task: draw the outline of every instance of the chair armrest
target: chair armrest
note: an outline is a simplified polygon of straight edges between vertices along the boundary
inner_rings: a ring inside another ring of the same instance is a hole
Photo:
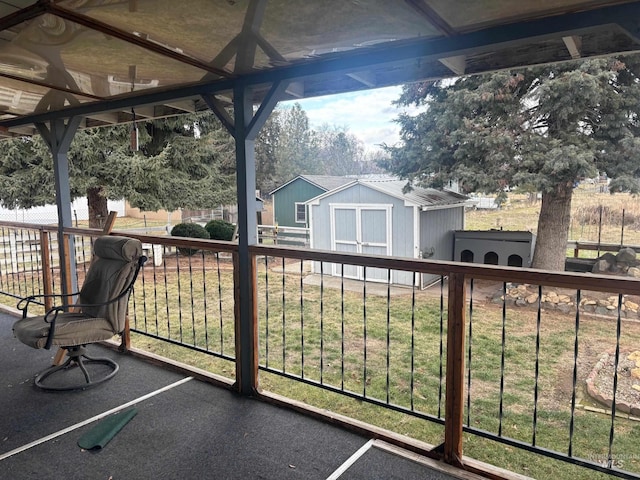
[[[31,295],[27,297],[20,299],[16,307],[17,309],[22,310],[24,319],[26,317],[28,308],[31,303],[36,303],[40,305],[45,305],[42,301],[36,299],[57,298],[66,298],[73,297],[79,295],[79,292],[68,294],[43,294]]]

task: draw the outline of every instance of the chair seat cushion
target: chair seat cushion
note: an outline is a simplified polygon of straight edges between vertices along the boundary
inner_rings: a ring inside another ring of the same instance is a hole
[[[62,347],[80,345],[106,340],[112,338],[114,334],[111,324],[107,319],[90,317],[82,313],[58,313],[52,345]],[[13,330],[16,337],[23,343],[34,348],[41,349],[45,346],[49,332],[50,324],[45,321],[43,316],[22,318],[14,323]]]

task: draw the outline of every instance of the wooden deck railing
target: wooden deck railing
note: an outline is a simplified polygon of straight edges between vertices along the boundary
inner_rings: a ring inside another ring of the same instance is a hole
[[[319,388],[442,427],[440,447],[429,453],[455,465],[473,469],[463,456],[464,433],[623,478],[640,478],[640,468],[626,470],[615,462],[620,420],[612,408],[607,416],[609,426],[593,452],[583,445],[583,435],[576,426],[586,421],[578,408],[585,351],[601,344],[617,367],[623,360],[620,352],[640,339],[636,299],[640,297],[640,279],[559,272],[309,250],[282,246],[254,245],[248,249],[255,274],[246,280],[237,276],[237,247],[235,243],[160,236],[130,234],[157,252],[162,247],[162,262],[149,262],[135,288],[130,309],[132,331],[156,341],[234,364],[223,374],[237,380],[242,374],[255,379],[256,393],[261,372]],[[17,272],[10,265],[11,252],[5,250],[16,242],[0,243],[0,289],[11,302],[18,296],[59,291],[60,267],[52,251],[56,248],[55,227],[0,222],[0,236],[23,235],[25,266]],[[547,417],[549,378],[544,377],[556,360],[545,354],[561,355],[574,379],[553,427]],[[253,347],[250,371],[244,370],[236,306],[249,300],[255,307],[247,341],[241,343]],[[100,230],[66,229],[65,235],[74,240],[78,271],[69,273],[81,281],[92,239]],[[442,281],[438,293],[421,291],[418,279],[421,274],[438,275]],[[494,284],[497,294],[487,298],[478,295],[479,283]],[[556,429],[569,447],[560,449],[555,440],[546,442],[549,429]],[[253,299],[238,298],[238,283],[249,281]],[[605,324],[626,334],[615,336],[596,333]],[[413,279],[412,285],[396,286],[399,271]],[[362,278],[351,278],[344,273],[358,271],[344,266],[362,268]],[[367,269],[376,269],[378,281],[367,280]],[[592,298],[613,298],[605,307]],[[179,253],[185,247],[199,252],[190,256]],[[514,397],[525,403],[510,409]],[[512,390],[520,382],[522,391]],[[618,404],[613,390],[613,406]],[[513,358],[520,351],[524,358]]]

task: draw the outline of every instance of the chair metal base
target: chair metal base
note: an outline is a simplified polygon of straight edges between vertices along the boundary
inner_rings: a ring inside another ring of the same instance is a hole
[[[118,372],[119,366],[116,362],[108,358],[100,357],[92,357],[86,354],[86,346],[74,346],[72,347],[66,347],[67,351],[67,359],[63,364],[50,367],[37,375],[35,379],[35,385],[43,390],[54,391],[65,391],[82,390],[93,387],[110,379]],[[44,383],[47,379],[51,380],[54,375],[57,379],[62,378],[62,373],[76,367],[82,372],[85,382],[68,385],[64,384],[60,385]],[[104,365],[110,368],[110,372],[96,379],[92,379],[87,367],[87,365],[98,364]]]

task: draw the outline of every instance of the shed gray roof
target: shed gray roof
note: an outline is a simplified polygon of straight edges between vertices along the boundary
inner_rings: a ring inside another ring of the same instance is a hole
[[[463,204],[468,198],[467,196],[446,190],[441,190],[429,188],[415,187],[410,191],[405,193],[404,188],[407,184],[407,180],[389,179],[384,180],[359,180],[358,183],[369,186],[374,189],[388,194],[394,197],[403,199],[420,207],[424,208],[458,204]]]
[[[451,206],[464,204],[468,198],[467,196],[454,192],[429,188],[415,187],[410,191],[405,193],[404,188],[407,184],[407,180],[401,180],[393,178],[379,179],[353,179],[346,178],[349,182],[333,190],[324,193],[305,203],[315,203],[319,200],[330,196],[338,192],[357,184],[363,185],[424,209],[430,208]]]

